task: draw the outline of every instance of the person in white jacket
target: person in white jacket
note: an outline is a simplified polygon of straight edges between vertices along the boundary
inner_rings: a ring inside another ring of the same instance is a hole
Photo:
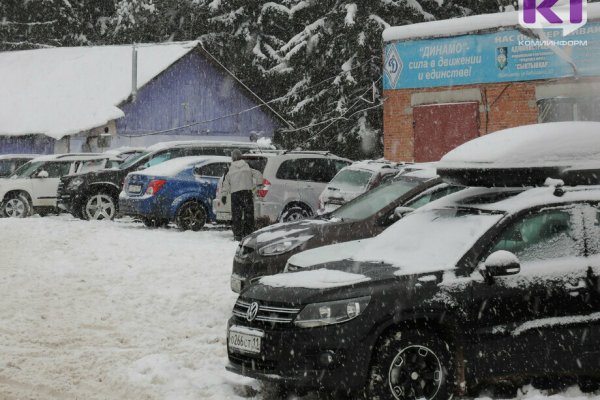
[[[225,203],[227,195],[231,193],[232,228],[235,240],[239,241],[244,237],[254,231],[254,191],[262,182],[262,174],[258,171],[250,168],[248,164],[243,160],[241,151],[236,149],[231,153],[232,162],[228,171],[224,178],[222,188],[222,202]]]

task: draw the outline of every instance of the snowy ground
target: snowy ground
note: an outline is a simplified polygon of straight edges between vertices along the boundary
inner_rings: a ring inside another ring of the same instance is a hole
[[[225,328],[235,296],[229,289],[231,262],[236,245],[229,231],[211,230],[196,233],[180,232],[175,229],[147,229],[143,225],[126,220],[114,222],[80,222],[64,215],[59,217],[31,218],[22,220],[0,219],[0,400],[30,399],[160,399],[171,400],[206,399],[267,399],[256,382],[226,372]],[[521,399],[600,399],[600,395],[594,396],[583,395],[575,388],[550,397],[532,389]]]

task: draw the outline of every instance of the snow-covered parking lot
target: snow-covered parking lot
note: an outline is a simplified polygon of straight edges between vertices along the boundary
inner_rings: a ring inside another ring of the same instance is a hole
[[[256,382],[226,372],[225,328],[235,296],[229,289],[231,262],[236,246],[230,231],[212,229],[196,233],[167,229],[147,229],[141,224],[126,220],[111,222],[84,222],[63,215],[56,217],[0,220],[0,399],[167,399],[171,400],[265,398]],[[600,395],[584,395],[572,388],[551,399],[600,399]],[[549,397],[531,388],[522,398],[535,399]]]

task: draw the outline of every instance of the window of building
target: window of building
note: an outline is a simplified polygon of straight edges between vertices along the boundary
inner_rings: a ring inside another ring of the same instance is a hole
[[[589,97],[561,97],[542,99],[537,102],[539,113],[539,122],[583,121],[600,121],[600,96],[591,96]]]

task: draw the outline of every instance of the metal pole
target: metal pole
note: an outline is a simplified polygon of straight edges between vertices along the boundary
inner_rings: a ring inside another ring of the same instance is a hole
[[[134,42],[132,49],[132,84],[131,95],[132,101],[135,101],[137,97],[137,49],[135,44]]]

